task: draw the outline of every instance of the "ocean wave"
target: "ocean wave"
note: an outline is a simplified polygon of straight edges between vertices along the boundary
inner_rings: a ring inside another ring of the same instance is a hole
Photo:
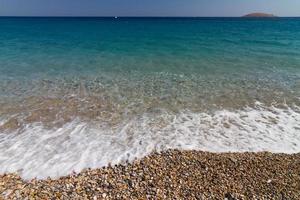
[[[225,110],[220,110],[213,113],[197,113],[189,111],[183,111],[177,114],[172,114],[165,111],[144,114],[124,121],[113,127],[93,122],[88,122],[77,119],[59,128],[49,129],[38,123],[29,124],[18,130],[3,130],[0,134],[0,173],[16,172],[26,179],[34,178],[61,177],[74,171],[78,172],[85,168],[97,168],[111,164],[130,162],[137,158],[141,158],[155,151],[161,151],[169,149],[196,150],[215,152],[252,152],[267,151],[279,153],[295,153],[300,152],[300,108],[296,106],[283,108],[265,106],[258,103],[253,109],[249,107],[233,111]]]

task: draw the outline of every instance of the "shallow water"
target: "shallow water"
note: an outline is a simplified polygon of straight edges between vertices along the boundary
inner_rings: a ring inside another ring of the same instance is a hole
[[[285,18],[261,20],[230,18],[40,18],[0,18],[0,172],[19,172],[24,178],[44,178],[48,176],[57,177],[88,167],[94,168],[142,157],[152,152],[171,148],[204,150],[216,152],[241,151],[265,151],[289,153],[300,153],[300,18]]]

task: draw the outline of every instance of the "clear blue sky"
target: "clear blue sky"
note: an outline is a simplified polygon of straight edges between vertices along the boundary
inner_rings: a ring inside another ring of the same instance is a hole
[[[252,12],[263,12],[272,13],[279,16],[300,16],[300,0],[0,0],[0,16],[240,16]]]

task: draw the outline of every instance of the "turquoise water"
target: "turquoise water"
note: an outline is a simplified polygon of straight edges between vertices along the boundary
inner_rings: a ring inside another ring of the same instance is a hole
[[[108,79],[107,76],[120,77],[126,81],[141,81],[146,84],[144,78],[152,78],[156,76],[164,82],[160,86],[169,88],[168,81],[172,82],[173,76],[180,76],[194,83],[198,81],[208,83],[202,86],[200,82],[193,85],[196,89],[201,89],[221,86],[221,90],[230,89],[229,81],[234,87],[252,87],[250,91],[257,92],[276,88],[280,92],[297,92],[299,84],[300,42],[300,20],[296,18],[265,20],[219,18],[205,19],[190,18],[186,19],[178,18],[174,19],[150,18],[121,18],[117,19],[103,18],[0,18],[0,64],[1,81],[12,81],[21,80],[20,91],[29,95],[33,90],[26,91],[26,86],[22,83],[31,84],[35,81],[61,79],[78,79],[82,78],[83,82],[89,82],[89,79],[101,77],[106,74],[103,79]],[[10,95],[16,92],[8,86],[2,89],[4,94]],[[36,92],[40,92],[40,88],[36,88]],[[261,101],[259,93],[256,97]],[[120,87],[120,83],[115,83]]]
[[[256,19],[228,18],[36,18],[0,18],[0,150],[0,172],[23,170],[24,177],[64,175],[73,170],[80,170],[85,167],[97,167],[105,165],[109,162],[119,162],[143,156],[156,150],[163,150],[168,148],[193,149],[212,151],[245,151],[300,152],[300,146],[300,18]],[[61,162],[65,163],[64,170],[61,169]],[[43,165],[45,159],[50,161]]]

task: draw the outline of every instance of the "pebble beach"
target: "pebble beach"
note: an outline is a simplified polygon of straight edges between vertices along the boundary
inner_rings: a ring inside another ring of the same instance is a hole
[[[300,154],[274,154],[265,152],[261,153],[222,153],[220,154],[196,151],[186,151],[170,150],[160,153],[154,153],[142,159],[137,160],[132,163],[121,164],[97,169],[87,169],[78,174],[74,173],[67,176],[56,179],[36,180],[24,180],[16,174],[5,174],[0,176],[0,198],[5,199],[299,199],[300,193]]]
[[[231,200],[250,199],[300,200],[300,18],[266,18],[188,17],[116,17],[0,17],[0,43],[0,199],[42,199],[93,199],[223,199]]]

